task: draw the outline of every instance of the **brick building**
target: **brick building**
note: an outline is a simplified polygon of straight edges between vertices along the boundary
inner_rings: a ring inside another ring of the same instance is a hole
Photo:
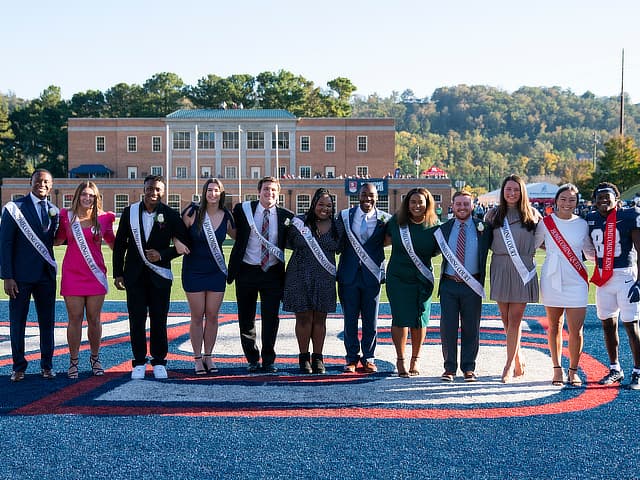
[[[380,191],[379,207],[392,212],[399,207],[403,194],[417,185],[426,187],[445,208],[450,204],[451,184],[447,178],[394,179],[395,131],[393,118],[298,118],[284,110],[180,110],[162,118],[70,118],[68,122],[69,179],[55,179],[51,201],[61,207],[68,207],[79,178],[93,178],[101,190],[104,208],[119,213],[129,204],[141,198],[143,178],[149,174],[160,174],[166,178],[168,191],[164,200],[178,210],[199,197],[204,179],[215,176],[223,182],[230,203],[257,198],[257,181],[265,175],[279,176],[282,186],[280,203],[298,213],[306,211],[314,191],[320,187],[329,188],[335,197],[337,211],[358,201],[355,191],[364,179],[375,179]],[[28,179],[3,179],[2,203],[29,191]]]

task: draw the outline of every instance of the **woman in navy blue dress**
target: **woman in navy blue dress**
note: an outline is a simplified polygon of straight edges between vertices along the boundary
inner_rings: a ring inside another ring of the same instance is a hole
[[[193,204],[184,211],[182,217],[188,230],[190,242],[190,252],[183,257],[182,282],[191,311],[190,337],[194,354],[195,374],[200,375],[217,372],[217,368],[212,360],[212,353],[217,336],[218,326],[218,312],[223,299],[226,285],[226,264],[222,251],[222,245],[227,235],[235,239],[235,225],[231,213],[224,207],[225,193],[222,183],[216,178],[206,180],[203,187],[200,204]],[[202,351],[204,345],[204,357]]]

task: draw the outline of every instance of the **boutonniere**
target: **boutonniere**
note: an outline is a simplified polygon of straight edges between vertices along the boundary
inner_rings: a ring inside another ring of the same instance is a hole
[[[291,222],[290,218],[285,218],[284,222],[284,226],[288,227],[291,223]]]
[[[158,213],[156,217],[156,222],[160,224],[162,224],[165,222],[164,215],[162,213]]]
[[[484,223],[479,221],[476,227],[478,232],[482,233],[485,229]]]
[[[379,221],[380,219],[381,223],[386,224],[389,220],[391,217],[391,215],[384,213],[380,215]]]
[[[59,214],[59,210],[55,206],[51,206],[48,211],[48,215],[52,218],[57,216]]]

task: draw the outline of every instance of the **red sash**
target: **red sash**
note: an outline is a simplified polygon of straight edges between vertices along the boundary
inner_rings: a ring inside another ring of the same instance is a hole
[[[551,215],[544,217],[543,221],[550,235],[566,258],[570,264],[572,265],[588,285],[588,273],[581,260],[578,258],[573,250],[561,233],[557,227]]]
[[[613,275],[614,254],[616,239],[616,225],[617,217],[616,213],[617,209],[613,208],[608,215],[606,221],[603,241],[604,249],[602,263],[602,274],[600,274],[596,261],[594,272],[590,281],[601,288]]]

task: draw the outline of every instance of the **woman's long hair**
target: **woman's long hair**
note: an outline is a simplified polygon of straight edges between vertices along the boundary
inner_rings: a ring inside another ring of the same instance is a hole
[[[335,203],[328,189],[324,188],[318,188],[315,192],[312,198],[309,209],[305,215],[304,224],[313,232],[316,237],[319,236],[319,231],[316,222],[318,218],[315,213],[315,209],[319,200],[324,196],[329,196],[332,202],[331,221],[331,229],[333,237],[336,238],[335,219]]]
[[[215,183],[219,187],[220,191],[220,197],[218,203],[218,209],[225,211],[225,201],[226,195],[223,184],[219,179],[215,178],[210,178],[204,183],[203,187],[198,211],[196,219],[197,223],[198,229],[201,229],[203,224],[204,219],[204,215],[206,215],[207,207],[207,200],[206,196],[208,187],[211,183]]]
[[[507,215],[508,206],[504,194],[504,190],[507,182],[512,181],[518,183],[520,190],[520,199],[517,206],[520,217],[521,224],[529,231],[534,230],[537,224],[536,217],[531,206],[524,181],[518,175],[512,174],[503,179],[500,191],[500,202],[496,214],[493,219],[492,226],[494,228],[498,228],[502,226]]]
[[[409,208],[410,200],[413,195],[420,194],[424,196],[426,200],[426,207],[425,216],[423,224],[430,226],[434,225],[438,223],[438,218],[435,212],[435,201],[431,193],[426,189],[422,187],[412,188],[405,196],[400,207],[400,209],[396,212],[398,225],[404,226],[409,222],[409,218],[411,217]]]
[[[94,198],[90,217],[94,235],[99,235],[100,231],[100,225],[98,221],[98,216],[102,211],[102,200],[97,185],[93,182],[89,180],[80,183],[75,190],[70,209],[72,213],[71,222],[75,221],[78,216],[78,211],[80,204],[80,198],[82,191],[86,188],[93,190]]]

